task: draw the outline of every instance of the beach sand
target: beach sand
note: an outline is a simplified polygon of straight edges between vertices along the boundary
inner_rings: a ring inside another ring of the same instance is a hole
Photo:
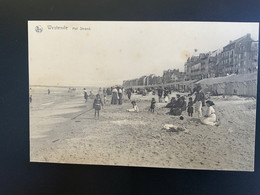
[[[197,118],[197,114],[195,112],[193,118],[187,116],[187,112],[183,112],[184,120],[180,120],[178,116],[172,116],[165,114],[170,110],[163,107],[164,103],[157,104],[154,113],[148,112],[151,98],[155,97],[158,103],[158,97],[153,95],[143,96],[134,94],[131,100],[136,100],[140,111],[139,113],[126,112],[126,109],[131,108],[131,104],[125,95],[123,105],[110,105],[110,95],[107,103],[101,111],[99,120],[94,118],[94,110],[91,110],[73,119],[76,116],[92,108],[93,100],[89,100],[86,104],[82,94],[77,94],[72,96],[64,93],[53,103],[46,101],[41,103],[41,109],[34,103],[38,97],[34,97],[30,110],[30,162],[42,162],[109,165],[155,167],[193,169],[228,170],[250,171],[254,170],[255,125],[256,113],[256,99],[250,98],[232,96],[224,98],[222,96],[210,97],[215,104],[215,108],[217,115],[221,122],[219,126],[212,126],[202,125]],[[174,132],[163,129],[164,124],[172,124],[185,129],[184,131]],[[206,107],[203,107],[205,113]]]

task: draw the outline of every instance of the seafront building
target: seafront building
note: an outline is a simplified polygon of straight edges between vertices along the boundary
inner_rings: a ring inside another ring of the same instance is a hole
[[[210,51],[206,53],[202,53],[192,56],[188,58],[184,65],[184,72],[180,72],[179,69],[171,69],[163,71],[163,75],[161,76],[151,75],[147,76],[143,76],[137,79],[127,80],[123,82],[123,86],[127,87],[140,86],[148,86],[182,82],[187,81],[197,81],[203,79],[215,77],[221,77],[233,74],[243,74],[256,72],[258,68],[258,41],[255,41],[252,39],[250,34],[248,34],[235,40],[231,41],[227,45],[220,49],[214,51]]]
[[[224,76],[226,75],[235,73],[236,74],[242,74],[249,73],[257,71],[258,49],[258,41],[254,41],[249,33],[247,35],[240,38],[234,41],[230,41],[230,43],[223,48],[222,57],[217,69],[219,77],[220,76]]]

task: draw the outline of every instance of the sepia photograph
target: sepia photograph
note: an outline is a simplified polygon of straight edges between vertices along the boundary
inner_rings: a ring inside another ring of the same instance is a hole
[[[30,129],[30,162],[58,163],[142,167],[209,170],[254,171],[257,92],[259,23],[231,22],[150,22],[118,21],[35,21],[28,21],[29,92],[28,96]]]

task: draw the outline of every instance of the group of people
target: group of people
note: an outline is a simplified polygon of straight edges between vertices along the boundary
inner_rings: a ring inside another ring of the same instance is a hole
[[[177,93],[176,98],[172,97],[170,102],[164,107],[169,108],[170,108],[170,112],[168,112],[168,114],[176,116],[181,116],[179,117],[183,119],[182,113],[183,111],[187,111],[189,117],[193,117],[194,109],[193,105],[194,107],[195,105],[195,111],[198,115],[198,117],[203,124],[207,125],[211,125],[213,126],[217,124],[217,117],[215,111],[213,107],[214,104],[213,101],[207,100],[206,102],[205,98],[206,99],[204,94],[200,85],[197,85],[191,94],[189,94],[189,100],[187,105],[186,101],[186,97],[185,96],[181,96]],[[150,107],[149,111],[154,112],[155,106],[156,103],[155,98],[152,98]],[[164,90],[160,87],[158,91],[159,102],[161,102],[162,95],[163,91]],[[202,106],[207,106],[206,114],[202,118]],[[167,91],[164,91],[165,96],[164,98],[168,96],[168,95]],[[195,98],[193,102],[192,95],[195,94]],[[167,103],[167,101],[164,102]]]
[[[122,105],[123,95],[123,88],[119,87],[111,87],[111,89],[109,88],[105,89],[105,87],[102,91],[102,88],[99,88],[97,95],[95,97],[93,104],[93,108],[95,111],[95,117],[98,117],[99,119],[99,113],[104,104],[106,104],[107,100],[107,94],[111,95],[111,104],[114,105],[118,105],[116,104]],[[90,89],[89,93],[89,95],[85,87],[84,90],[84,94],[85,104],[88,100],[88,99],[93,97],[93,93]],[[101,93],[103,96],[103,98],[101,98]]]
[[[164,102],[167,103],[168,103],[169,99],[168,95],[171,93],[171,90],[167,88],[163,89],[164,88],[160,87],[159,86],[158,93],[159,102],[162,102],[162,96],[164,98]]]
[[[111,104],[114,105],[118,105],[116,104],[122,105],[123,95],[123,88],[119,87],[113,87],[112,89],[112,93]]]
[[[182,113],[187,111],[189,117],[193,117],[194,110],[198,115],[198,117],[203,124],[210,125],[216,125],[217,117],[215,111],[213,107],[214,103],[208,99],[207,101],[200,85],[197,85],[194,89],[192,93],[188,95],[188,104],[186,101],[187,96],[181,96],[177,93],[176,98],[172,97],[170,102],[166,101],[168,97],[169,91],[162,89],[162,87],[159,88],[158,91],[159,102],[162,102],[162,97],[164,96],[165,101],[163,102],[167,103],[165,107],[171,110],[167,113],[175,116],[179,116],[183,118]],[[121,105],[122,101],[123,94],[124,92],[122,88],[118,87],[113,87],[112,89],[111,104],[114,105],[118,104]],[[99,92],[94,100],[93,107],[95,110],[95,116],[99,117],[99,112],[103,106],[103,102],[101,98]],[[131,101],[132,108],[126,110],[129,112],[139,112],[139,108],[136,101]],[[156,105],[156,101],[155,98],[152,98],[149,110],[154,113]],[[131,100],[131,96],[134,90],[128,88],[125,92],[129,100]],[[202,106],[207,106],[206,114],[202,117]],[[104,99],[104,103],[106,100],[106,93],[107,92],[103,91]],[[194,101],[192,96],[195,95]],[[86,97],[84,92],[84,97]]]

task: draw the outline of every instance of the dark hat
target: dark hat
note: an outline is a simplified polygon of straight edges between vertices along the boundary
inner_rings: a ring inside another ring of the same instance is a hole
[[[211,106],[215,105],[212,101],[209,100],[205,102]]]

